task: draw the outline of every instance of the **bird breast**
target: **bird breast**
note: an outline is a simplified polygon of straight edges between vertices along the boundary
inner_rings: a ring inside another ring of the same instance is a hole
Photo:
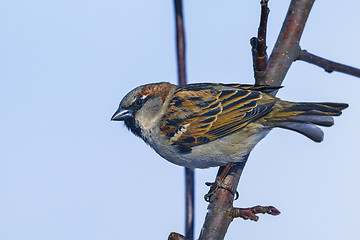
[[[245,161],[245,158],[258,142],[267,135],[271,128],[255,123],[251,123],[241,130],[229,135],[207,143],[191,147],[191,151],[187,153],[179,152],[178,147],[172,143],[167,137],[160,133],[159,129],[153,129],[143,136],[148,139],[145,141],[161,156],[167,160],[175,164],[191,168],[205,168],[225,165],[230,162],[240,162]],[[155,138],[152,136],[162,136],[159,138]]]

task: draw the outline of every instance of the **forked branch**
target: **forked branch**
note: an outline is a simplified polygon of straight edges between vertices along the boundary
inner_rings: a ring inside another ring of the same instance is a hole
[[[254,73],[256,85],[263,85],[280,86],[284,79],[287,72],[294,61],[299,60],[305,61],[314,64],[323,68],[328,72],[337,71],[360,77],[360,70],[352,67],[330,61],[311,54],[304,50],[301,50],[299,43],[310,11],[315,0],[291,0],[290,6],[277,40],[269,59],[266,52],[266,28],[269,11],[267,6],[268,0],[261,0],[261,15],[260,24],[257,37],[251,40],[254,68]],[[272,206],[257,206],[250,208],[233,208],[233,196],[229,189],[237,189],[238,183],[247,160],[247,156],[243,163],[234,163],[224,180],[223,184],[229,187],[227,189],[219,188],[213,194],[208,196],[209,201],[208,210],[202,230],[200,234],[199,240],[216,239],[224,239],[225,235],[230,224],[234,218],[240,217],[244,219],[258,220],[257,214],[262,213],[264,214],[277,215],[281,212]],[[173,233],[169,235],[169,239],[186,239],[184,236]],[[275,96],[277,91],[272,92]],[[179,78],[180,76],[180,67],[179,69]],[[174,2],[182,2],[180,0]],[[218,175],[222,173],[219,171]]]
[[[304,27],[314,0],[292,0],[285,20],[277,41],[266,68],[265,81],[259,80],[259,83],[263,82],[268,85],[280,86],[288,70],[292,63],[296,58],[300,48],[299,43]],[[232,214],[234,210],[233,205],[233,197],[229,190],[219,189],[211,198],[204,224],[200,235],[199,240],[216,239],[223,239],[231,222],[233,219]],[[246,162],[234,164],[224,182],[232,188],[236,189],[242,172]],[[265,37],[263,47],[265,46],[265,54],[262,56],[266,55],[266,48]],[[262,1],[262,10],[264,5],[268,1]],[[261,26],[258,31],[263,33],[260,34],[266,34],[266,31],[260,31]],[[262,20],[261,22],[265,23],[265,30],[266,28],[266,21]]]
[[[297,59],[300,48],[299,44],[300,40],[302,34],[311,9],[315,0],[292,0],[289,7],[286,17],[272,52],[270,56],[266,72],[266,79],[265,81],[267,85],[280,86],[284,79],[286,74],[290,67],[293,62]],[[276,94],[276,91],[273,93]]]

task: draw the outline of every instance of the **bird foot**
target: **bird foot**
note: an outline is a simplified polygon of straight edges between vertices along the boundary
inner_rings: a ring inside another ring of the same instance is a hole
[[[227,185],[222,181],[218,181],[218,179],[217,178],[216,182],[206,182],[205,184],[210,187],[209,193],[205,194],[204,198],[206,202],[210,202],[210,200],[211,196],[215,194],[215,193],[219,188],[227,190],[233,195],[235,201],[236,200],[237,200],[239,196],[239,194],[237,190],[232,187],[231,187]]]
[[[249,219],[253,221],[258,221],[259,217],[255,214],[262,213],[262,214],[279,215],[280,213],[280,211],[276,208],[272,206],[261,206],[259,205],[254,207],[248,208],[233,208],[232,213],[232,217],[236,218],[239,217],[243,218],[245,220]]]
[[[235,188],[225,183],[225,179],[230,170],[233,165],[233,163],[228,163],[226,166],[220,167],[218,175],[216,178],[216,181],[212,183],[208,182],[204,183],[208,186],[211,186],[209,191],[204,197],[204,198],[206,202],[210,202],[210,200],[211,196],[215,194],[216,191],[220,188],[227,190],[232,194],[235,200],[238,199],[239,195]]]

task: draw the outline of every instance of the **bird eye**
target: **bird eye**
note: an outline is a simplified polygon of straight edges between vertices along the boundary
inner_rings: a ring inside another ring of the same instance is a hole
[[[143,98],[140,98],[136,99],[135,103],[137,106],[141,106],[144,102],[144,99]]]

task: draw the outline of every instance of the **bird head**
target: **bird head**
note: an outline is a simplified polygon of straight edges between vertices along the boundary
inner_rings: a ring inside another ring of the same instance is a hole
[[[157,123],[159,119],[163,114],[165,110],[164,106],[170,94],[175,90],[176,86],[165,82],[160,82],[162,83],[149,84],[137,87],[128,93],[121,101],[118,109],[114,114],[111,119],[113,121],[124,121],[125,125],[136,135],[142,137],[142,132],[151,128],[155,124]]]

